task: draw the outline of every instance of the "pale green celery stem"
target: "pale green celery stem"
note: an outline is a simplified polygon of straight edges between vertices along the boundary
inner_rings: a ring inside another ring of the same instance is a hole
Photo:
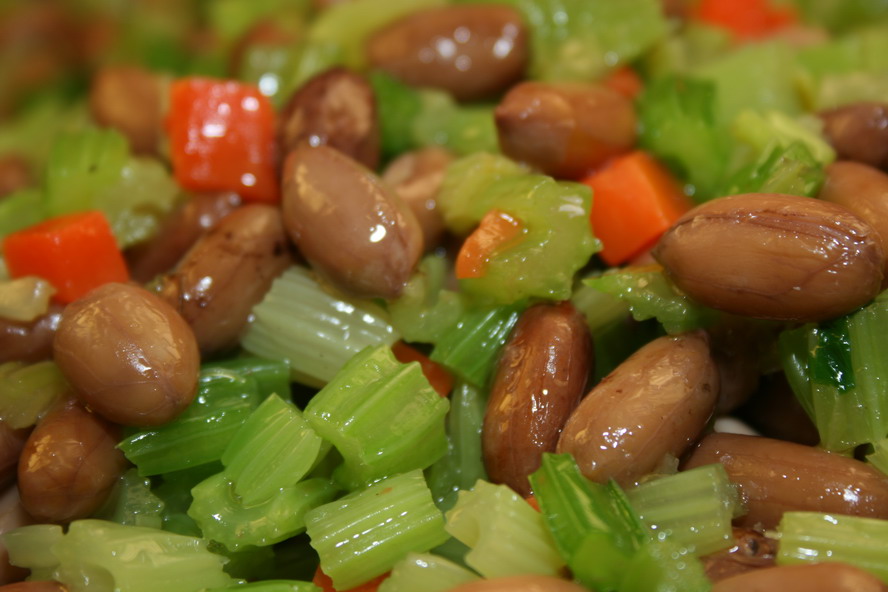
[[[0,317],[19,322],[31,322],[47,312],[52,295],[57,291],[48,281],[35,276],[28,276],[6,281],[0,280]]]
[[[61,372],[53,361],[45,361],[29,365],[18,362],[10,362],[0,365],[0,418],[15,429],[33,426],[42,417],[54,402],[66,392],[68,385]]]
[[[870,454],[866,456],[866,461],[886,475],[888,475],[888,439],[883,439],[873,444],[874,451]]]
[[[424,592],[445,592],[461,584],[479,580],[479,576],[471,571],[457,564],[442,557],[427,553],[409,553],[407,557],[394,566],[389,577],[382,582],[379,587],[379,592],[415,592],[420,590]]]

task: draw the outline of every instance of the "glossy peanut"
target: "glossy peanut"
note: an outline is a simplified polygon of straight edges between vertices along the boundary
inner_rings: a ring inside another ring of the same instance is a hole
[[[98,71],[93,78],[89,98],[89,106],[92,117],[100,125],[115,128],[126,136],[134,152],[141,154],[158,154],[163,130],[163,95],[165,84],[161,76],[144,69],[133,66],[106,66]]]
[[[824,134],[835,150],[839,159],[854,161],[880,168],[888,168],[888,103],[868,102],[859,102],[824,111],[819,114],[824,123]]]
[[[821,440],[817,428],[794,394],[782,372],[764,375],[759,390],[737,412],[739,416],[753,426],[759,435],[810,446],[814,446]]]
[[[220,221],[190,249],[172,274],[164,279],[160,292],[161,297],[174,307],[192,328],[201,351],[205,354],[226,350],[235,346],[245,326],[252,308],[264,297],[274,279],[293,263],[280,212],[276,207],[252,204],[237,209]]]
[[[713,200],[695,208],[678,220],[662,237],[654,250],[654,255],[677,286],[700,303],[724,311],[757,318],[790,321],[818,321],[843,315],[869,302],[880,290],[885,262],[880,236],[871,226],[843,207],[817,199],[781,194],[744,194]]]
[[[391,298],[398,297],[409,278],[422,252],[422,231],[416,218],[403,201],[375,175],[358,163],[332,148],[301,146],[290,153],[284,164],[283,203],[284,223],[291,239],[316,271],[340,289],[357,296]]]
[[[127,466],[127,462],[121,451],[115,447],[121,437],[117,427],[86,409],[81,402],[70,399],[58,403],[37,425],[26,442],[18,468],[18,485],[22,503],[29,514],[39,521],[62,523],[88,516],[102,505]]]
[[[156,235],[146,242],[142,243],[127,251],[127,261],[131,276],[134,280],[143,283],[150,281],[160,274],[171,270],[197,241],[221,220],[241,205],[241,199],[238,194],[231,192],[209,192],[193,194],[166,218]]]
[[[9,584],[4,586],[0,586],[0,592],[66,592],[69,590],[63,584],[53,581],[29,581],[25,582],[20,582]]]
[[[384,171],[382,177],[383,182],[387,183],[410,209],[416,217],[422,230],[424,250],[428,251],[439,244],[445,230],[444,218],[437,206],[437,195],[443,182],[448,165],[452,162],[453,156],[445,150],[435,147],[429,147],[419,150],[405,153],[393,160]]]
[[[373,171],[378,167],[380,158],[380,135],[375,94],[372,87],[364,76],[340,66],[321,73],[308,80],[293,94],[280,115],[278,126],[278,135],[281,154],[285,154],[302,143],[312,146],[326,145],[341,151]]]
[[[15,154],[0,155],[0,199],[21,189],[31,186],[34,182],[32,178],[30,165],[24,158]]]
[[[727,414],[744,404],[757,391],[763,370],[767,370],[765,361],[772,356],[780,329],[772,324],[752,322],[742,317],[724,315],[719,323],[707,329],[710,339],[712,356],[718,368],[720,388],[716,414]]]
[[[576,179],[611,158],[631,150],[636,141],[636,116],[632,102],[614,90],[596,84],[525,82],[514,86],[495,108],[495,119],[500,147],[503,153],[515,160],[524,162],[551,176]]]
[[[712,414],[718,393],[718,373],[710,354],[708,340],[703,333],[691,333],[673,337],[661,337],[647,344],[631,356],[606,377],[585,397],[566,423],[557,446],[557,453],[572,453],[585,477],[598,482],[614,479],[623,484],[628,484],[653,470],[667,454],[678,457],[695,441]]]
[[[61,320],[63,305],[52,303],[45,314],[30,322],[20,322],[0,317],[0,363],[12,361],[19,361],[27,363],[34,363],[52,358],[52,344],[55,333]]]
[[[31,430],[30,428],[25,428],[15,429],[9,426],[6,421],[0,420],[0,488],[4,488],[14,481],[16,474],[16,469],[22,450]]]
[[[838,161],[826,166],[826,180],[818,195],[818,198],[843,206],[873,227],[880,237],[883,251],[888,253],[888,174],[865,164],[849,161]],[[887,256],[883,270],[883,288],[888,276],[888,258]]]
[[[826,562],[826,563],[778,566],[746,573],[717,582],[711,592],[884,592],[885,588],[877,577],[859,568],[842,563]]]
[[[388,25],[371,36],[366,45],[366,52],[369,63],[412,86],[437,88],[447,91],[459,100],[472,100],[486,98],[504,90],[523,77],[529,55],[528,32],[519,12],[508,6],[489,4],[472,5],[467,4],[430,8],[417,11]]]
[[[777,541],[755,530],[735,527],[733,531],[734,542],[732,546],[724,550],[701,557],[704,568],[709,579],[714,582],[741,574],[774,566],[777,549]]]
[[[519,319],[501,353],[488,401],[482,429],[482,444],[485,466],[491,482],[506,484],[524,497],[532,492],[527,476],[539,468],[543,452],[554,452],[564,425],[583,395],[593,362],[592,341],[584,318],[568,301],[558,304],[537,304],[526,310]]]
[[[35,519],[27,513],[22,505],[18,489],[14,484],[6,488],[0,495],[0,585],[21,581],[28,575],[29,570],[13,565],[9,562],[9,554],[5,544],[3,535],[11,530],[34,523]]]
[[[587,589],[573,582],[556,577],[539,575],[524,575],[478,580],[462,584],[450,590],[450,592],[588,592]]]
[[[888,478],[868,464],[817,448],[762,437],[715,433],[705,437],[686,461],[684,468],[688,469],[707,464],[719,462],[724,466],[731,481],[739,485],[748,510],[747,514],[734,521],[739,526],[769,529],[775,528],[785,511],[812,511],[888,519]]]
[[[68,305],[54,340],[55,361],[81,400],[107,419],[125,425],[154,425],[166,423],[181,413],[191,403],[196,391],[200,359],[194,333],[183,318],[167,303],[147,290],[132,285],[111,283],[95,289],[82,298]]]

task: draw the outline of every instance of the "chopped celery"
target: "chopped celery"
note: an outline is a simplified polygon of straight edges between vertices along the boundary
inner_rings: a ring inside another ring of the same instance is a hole
[[[331,481],[323,479],[309,479],[293,485],[279,488],[276,492],[259,503],[247,504],[235,493],[233,484],[223,471],[208,478],[192,488],[193,502],[188,510],[188,515],[199,525],[204,537],[217,541],[233,551],[250,545],[263,546],[271,545],[302,532],[306,525],[306,514],[314,508],[332,500],[339,489]]]
[[[8,362],[0,365],[0,418],[11,427],[15,429],[33,426],[43,416],[53,403],[68,391],[69,387],[59,368],[50,360],[29,365],[19,362]]]
[[[253,84],[258,87],[261,93],[270,99],[273,104],[278,110],[282,109],[292,94],[292,90],[287,83],[299,56],[300,45],[293,46],[263,45],[248,46],[244,54],[238,74],[239,79]]]
[[[409,553],[406,557],[394,566],[389,577],[380,584],[378,592],[414,592],[420,590],[424,592],[445,592],[461,584],[480,579],[477,575],[463,567],[444,558],[428,553]]]
[[[816,160],[804,143],[796,141],[784,146],[777,143],[772,144],[771,149],[764,151],[757,161],[736,171],[726,182],[721,194],[732,195],[744,193],[780,193],[812,197],[816,196],[825,180],[826,176],[823,165]]]
[[[641,59],[640,68],[653,80],[671,75],[684,74],[731,49],[732,43],[731,33],[724,29],[689,19],[683,26],[672,31],[670,35],[656,43]]]
[[[659,266],[631,267],[613,270],[600,275],[584,279],[583,283],[602,292],[615,296],[628,303],[633,317],[637,322],[653,318],[660,322],[667,333],[677,334],[708,326],[717,318],[717,312],[694,302],[670,283]]]
[[[793,4],[799,8],[803,17],[806,22],[826,27],[834,31],[840,31],[871,23],[876,20],[885,20],[888,16],[888,3],[884,0],[791,0]]]
[[[290,370],[286,361],[267,359],[249,356],[221,360],[215,360],[205,364],[201,367],[205,370],[217,368],[227,369],[238,374],[254,378],[257,383],[260,400],[265,400],[270,394],[276,394],[285,399],[289,399],[290,387]]]
[[[446,367],[468,383],[481,388],[486,387],[493,370],[497,356],[526,305],[521,303],[494,308],[468,308],[450,332],[441,337],[431,353],[430,358]]]
[[[35,188],[25,188],[3,198],[0,202],[0,240],[7,235],[38,223],[46,217],[44,209],[42,192]]]
[[[368,483],[388,475],[426,468],[444,455],[447,447],[444,420],[450,404],[429,385],[417,362],[400,364],[387,346],[369,347],[352,358],[324,388],[314,396],[305,409],[305,418],[317,433],[334,445],[344,458],[344,465],[337,470],[337,478],[350,485]]]
[[[443,517],[433,502],[431,494],[419,469],[387,478],[338,500],[314,509],[306,515],[307,529],[312,545],[319,554],[321,568],[332,580],[337,589],[346,590],[386,572],[411,552],[425,552],[446,540]]]
[[[888,69],[888,42],[885,37],[888,30],[888,23],[882,22],[862,27],[842,35],[826,43],[818,44],[799,50],[797,57],[800,78],[803,84],[816,87],[818,83],[830,76],[839,76],[855,74],[877,74]]]
[[[248,2],[241,0],[215,0],[207,5],[207,17],[214,33],[218,34],[224,41],[233,42],[246,33],[252,25],[263,20],[272,18],[278,23],[282,21],[289,22],[306,18],[312,3],[308,0],[252,0]]]
[[[493,112],[493,106],[476,104],[468,106],[459,105],[446,92],[434,90],[423,90],[419,92],[419,109],[410,127],[410,132],[415,144],[420,147],[437,145],[441,146],[458,155],[467,155],[480,152],[493,153],[499,151],[499,146]]]
[[[186,469],[164,474],[157,478],[152,492],[164,502],[163,521],[163,530],[180,534],[201,537],[201,532],[200,528],[193,519],[188,516],[187,512],[193,501],[192,490],[195,486],[211,476],[222,471],[223,467],[219,461],[200,465]]]
[[[435,343],[454,327],[464,311],[464,305],[461,297],[458,293],[443,288],[448,263],[442,256],[428,255],[422,260],[417,271],[410,279],[399,298],[388,303],[388,309],[394,328],[402,335],[404,340],[410,342]]]
[[[147,476],[171,472],[219,460],[232,437],[259,402],[258,387],[255,379],[220,368],[210,368],[201,372],[198,383],[198,392],[192,404],[176,419],[164,425],[143,430],[129,436],[118,445],[127,458],[137,466],[140,475]]]
[[[722,464],[711,464],[648,481],[626,492],[630,502],[641,518],[655,533],[663,533],[679,545],[700,556],[729,547],[734,542],[731,521],[743,512],[739,493],[731,484]]]
[[[866,456],[866,461],[888,476],[888,439],[883,439],[873,443],[873,452],[872,452]]]
[[[382,344],[390,345],[399,339],[399,335],[390,324],[385,311],[370,301],[345,298],[325,291],[305,267],[293,266],[275,280],[262,302],[252,309],[254,318],[241,341],[242,346],[254,355],[289,362],[293,379],[318,387],[330,381],[351,357],[366,347]]]
[[[736,118],[730,128],[735,137],[748,144],[760,155],[772,150],[775,142],[785,149],[797,142],[802,144],[816,163],[822,166],[828,165],[836,159],[836,153],[822,134],[823,123],[813,116],[791,117],[781,112],[772,110],[762,113],[751,110],[743,110]]]
[[[820,110],[834,108],[851,103],[868,101],[879,102],[883,101],[888,92],[888,72],[872,73],[859,73],[825,76],[821,82],[814,97],[814,108]]]
[[[888,585],[888,521],[880,519],[811,512],[785,512],[778,526],[780,542],[776,559],[777,565],[788,565],[812,562],[836,561],[853,565],[872,573]]]
[[[532,574],[557,575],[566,563],[559,555],[551,535],[544,525],[542,516],[506,485],[496,485],[479,480],[471,491],[461,491],[455,507],[446,513],[446,531],[470,548],[465,558],[466,563],[485,578]]]
[[[30,322],[47,313],[51,298],[56,291],[52,284],[38,276],[26,276],[8,280],[0,280],[0,318],[21,322]]]
[[[282,488],[294,485],[305,476],[315,463],[321,450],[321,439],[302,417],[295,405],[285,402],[277,395],[271,395],[251,413],[234,435],[221,458],[227,477],[233,481],[235,492],[247,507],[265,502]]]
[[[383,72],[372,72],[369,78],[374,90],[377,104],[380,133],[381,149],[384,156],[389,159],[416,147],[416,143],[413,134],[413,123],[422,109],[423,103],[419,91],[403,83]]]
[[[71,592],[112,592],[117,589],[132,592],[153,592],[160,589],[169,592],[198,592],[208,588],[229,586],[235,582],[223,571],[224,558],[210,552],[207,548],[208,541],[145,527],[127,526],[100,520],[78,520],[71,523],[63,536],[61,526],[26,526],[7,533],[5,540],[13,563],[23,567],[36,567],[56,581],[61,582]],[[36,545],[42,545],[38,552]]]
[[[245,584],[240,584],[223,588],[218,588],[206,591],[209,592],[237,592],[241,591],[256,592],[323,592],[322,589],[310,582],[291,580],[263,580]]]
[[[53,146],[55,137],[60,133],[77,131],[87,126],[89,121],[89,111],[85,101],[69,104],[57,93],[50,93],[36,99],[11,120],[4,120],[0,128],[0,153],[20,154],[28,160],[35,171],[43,170],[46,161]]]
[[[151,480],[140,476],[136,469],[130,469],[121,476],[106,504],[92,517],[107,520],[124,525],[142,526],[161,529],[163,525],[164,502],[151,491]]]
[[[643,544],[632,560],[619,586],[619,592],[648,592],[652,591],[665,592],[709,592],[713,587],[700,560],[685,548],[671,540],[667,539],[652,539]]]

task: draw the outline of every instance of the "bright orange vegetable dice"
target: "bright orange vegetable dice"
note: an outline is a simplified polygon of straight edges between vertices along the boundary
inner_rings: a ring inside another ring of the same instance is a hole
[[[390,576],[390,571],[354,588],[344,591],[337,591],[333,585],[332,579],[328,576],[318,567],[313,578],[312,583],[321,588],[325,592],[376,592],[382,582]]]
[[[257,87],[237,81],[191,77],[177,80],[172,86],[170,108],[166,123],[170,141],[172,162],[176,181],[185,188],[199,191],[228,190],[236,192],[246,201],[275,202],[279,200],[279,182],[276,170],[275,117],[273,106]]]
[[[418,362],[424,375],[431,385],[440,396],[444,397],[448,396],[453,387],[454,379],[451,373],[441,365],[432,360],[418,350],[408,345],[402,341],[398,341],[392,345],[392,351],[396,359],[401,363]]]
[[[91,211],[56,217],[8,235],[3,242],[3,255],[12,278],[37,276],[49,281],[57,291],[53,299],[63,303],[69,303],[81,297],[94,288],[109,282],[127,282],[129,278],[127,266],[107,220],[101,212]]]
[[[728,30],[737,40],[745,40],[765,37],[787,26],[798,22],[798,18],[791,6],[779,6],[769,0],[701,0],[697,6],[693,15],[697,20]]]
[[[458,279],[476,278],[486,276],[488,263],[496,254],[512,245],[521,238],[524,227],[521,221],[508,213],[497,209],[493,209],[485,214],[479,225],[465,240],[457,256],[455,264],[455,272]]]

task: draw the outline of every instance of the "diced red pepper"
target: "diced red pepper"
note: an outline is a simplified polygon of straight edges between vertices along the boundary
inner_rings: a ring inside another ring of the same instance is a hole
[[[641,92],[644,86],[642,79],[635,70],[628,66],[624,66],[617,69],[610,73],[608,77],[603,80],[604,85],[619,93],[630,100],[634,100]]]
[[[319,566],[316,570],[312,583],[320,588],[325,592],[376,592],[382,581],[389,577],[390,573],[388,572],[354,588],[343,591],[338,591],[333,585],[332,579],[323,572]]]
[[[408,363],[414,361],[419,363],[423,373],[430,384],[440,396],[447,397],[452,389],[454,381],[453,376],[441,365],[435,362],[416,349],[408,345],[401,340],[392,345],[392,350],[395,357],[400,363]]]
[[[183,188],[199,191],[227,190],[237,192],[246,201],[275,202],[279,201],[279,183],[276,167],[274,110],[268,99],[254,86],[235,81],[193,77],[187,77],[172,84],[170,108],[166,123],[171,145],[171,155],[175,178]]]
[[[3,254],[11,277],[38,276],[50,282],[56,290],[54,299],[63,303],[69,303],[81,297],[94,288],[109,282],[125,282],[130,279],[126,263],[106,218],[101,212],[91,211],[56,217],[8,235],[3,242]]]
[[[765,37],[787,26],[798,22],[798,16],[791,6],[779,6],[768,0],[700,0],[692,16],[702,22],[727,30],[738,40],[747,40]]]

